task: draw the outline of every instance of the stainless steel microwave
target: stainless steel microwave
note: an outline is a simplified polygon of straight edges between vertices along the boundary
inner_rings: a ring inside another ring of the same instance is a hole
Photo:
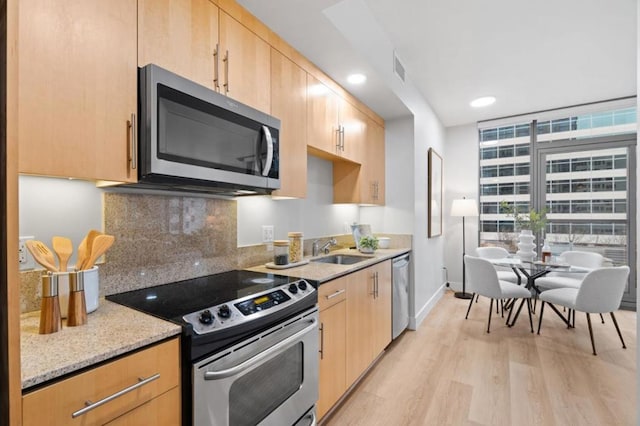
[[[140,121],[138,153],[139,181],[135,186],[162,189],[230,195],[267,194],[280,187],[279,172],[279,138],[280,120],[154,65],[147,65],[139,70],[139,113]]]

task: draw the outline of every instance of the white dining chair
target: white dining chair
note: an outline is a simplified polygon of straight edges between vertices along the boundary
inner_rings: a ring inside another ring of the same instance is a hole
[[[594,355],[597,355],[594,340],[590,316],[591,313],[610,313],[614,325],[622,343],[622,348],[626,347],[615,317],[614,312],[619,308],[626,285],[630,270],[628,266],[619,267],[608,267],[593,270],[586,275],[579,288],[561,288],[544,291],[538,296],[542,303],[537,334],[540,332],[545,303],[549,304],[557,315],[566,323],[568,327],[572,327],[570,317],[572,311],[575,319],[575,311],[585,311]],[[565,318],[554,305],[560,305],[569,309],[569,318]]]
[[[505,249],[501,247],[476,247],[476,253],[478,257],[486,259],[503,259],[509,257],[509,252]],[[507,281],[517,284],[521,284],[521,281],[518,275],[511,269],[502,269],[499,267],[496,268],[498,277],[500,280]]]
[[[584,273],[575,272],[567,273],[563,273],[562,271],[552,272],[535,280],[536,286],[542,289],[571,288],[576,289],[580,287],[583,280],[587,273],[595,269],[603,267],[605,259],[602,255],[593,252],[575,251],[565,251],[559,255],[563,262],[570,265],[584,270]]]
[[[477,294],[490,298],[489,314],[487,328],[487,333],[490,333],[491,318],[493,307],[493,302],[506,299],[522,299],[518,312],[522,308],[522,304],[526,301],[529,314],[529,318],[532,334],[533,332],[533,326],[531,314],[531,306],[530,302],[531,294],[529,290],[522,286],[507,281],[499,280],[497,272],[494,267],[488,260],[477,257],[465,255],[464,262],[467,272],[467,285],[468,289],[474,296]],[[507,325],[512,326],[509,322],[516,304],[514,300],[507,318]],[[472,305],[474,297],[472,297],[465,317],[467,319]]]

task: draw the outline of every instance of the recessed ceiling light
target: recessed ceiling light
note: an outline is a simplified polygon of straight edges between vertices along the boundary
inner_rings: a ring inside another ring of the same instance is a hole
[[[363,84],[366,80],[366,76],[363,74],[355,73],[357,74],[353,74],[349,75],[347,79],[349,83],[354,84]]]
[[[478,98],[470,102],[470,106],[475,107],[475,108],[488,106],[493,104],[496,100],[496,98],[492,96],[486,96],[488,97],[484,97]]]

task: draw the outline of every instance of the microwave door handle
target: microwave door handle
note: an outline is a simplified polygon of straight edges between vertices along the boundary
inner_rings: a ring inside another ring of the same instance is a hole
[[[310,325],[283,340],[271,347],[261,352],[257,355],[237,365],[230,368],[218,371],[206,371],[204,374],[204,380],[215,380],[237,375],[262,361],[274,354],[277,354],[285,351],[291,343],[298,341],[301,337],[317,328],[316,319],[310,319]]]
[[[262,128],[264,135],[264,137],[267,143],[267,156],[263,171],[262,172],[262,176],[268,176],[272,164],[273,158],[273,140],[270,131],[268,127],[263,125]]]

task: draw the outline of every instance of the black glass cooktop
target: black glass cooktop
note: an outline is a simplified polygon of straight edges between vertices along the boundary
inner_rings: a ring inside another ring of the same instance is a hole
[[[108,300],[145,312],[163,319],[181,322],[182,316],[220,304],[228,302],[286,284],[298,281],[298,278],[240,270],[231,271],[133,291],[107,296]]]

